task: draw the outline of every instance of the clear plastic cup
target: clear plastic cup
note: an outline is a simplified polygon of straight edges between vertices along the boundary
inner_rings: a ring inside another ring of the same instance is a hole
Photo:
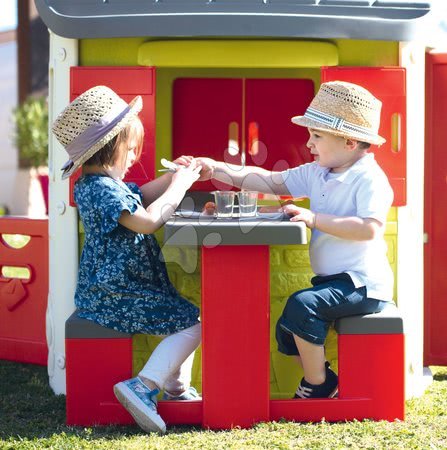
[[[215,210],[217,218],[232,218],[233,214],[234,204],[235,192],[231,191],[214,191],[216,210]]]
[[[258,191],[241,191],[237,193],[239,205],[239,213],[240,217],[251,217],[257,215],[257,205]]]

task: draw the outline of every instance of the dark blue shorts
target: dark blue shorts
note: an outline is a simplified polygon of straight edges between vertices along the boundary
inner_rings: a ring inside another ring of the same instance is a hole
[[[386,306],[387,302],[367,297],[366,286],[356,288],[350,276],[346,272],[329,276],[316,276],[311,279],[313,287],[296,292],[290,296],[276,327],[276,336],[279,351],[287,355],[299,355],[292,333],[309,342],[319,345],[324,345],[330,324],[337,319],[346,316],[379,312]]]

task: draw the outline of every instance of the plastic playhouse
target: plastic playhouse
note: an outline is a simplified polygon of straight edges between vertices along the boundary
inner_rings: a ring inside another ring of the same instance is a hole
[[[171,278],[179,291],[202,307],[203,342],[193,367],[193,384],[202,391],[203,400],[190,402],[160,402],[160,412],[169,424],[199,424],[211,428],[246,427],[260,421],[287,419],[301,421],[360,419],[404,419],[404,399],[421,394],[425,387],[424,364],[447,364],[446,332],[443,320],[447,307],[440,294],[447,289],[444,255],[446,248],[441,198],[446,194],[446,157],[441,153],[447,130],[437,125],[446,112],[442,99],[447,93],[447,55],[433,50],[440,42],[434,32],[440,16],[433,2],[378,0],[212,1],[97,2],[91,1],[36,0],[37,9],[50,31],[50,121],[78,94],[99,83],[109,86],[127,101],[141,94],[144,106],[141,115],[146,132],[142,160],[126,178],[141,185],[155,177],[161,157],[172,159],[183,154],[206,156],[278,170],[311,161],[305,145],[307,131],[290,123],[290,116],[302,114],[322,82],[341,79],[363,85],[383,102],[380,134],[388,141],[380,148],[371,148],[393,186],[394,200],[385,229],[389,260],[395,275],[396,307],[375,315],[349,317],[336,322],[327,340],[327,357],[339,373],[340,389],[338,399],[290,400],[300,374],[295,363],[277,352],[273,328],[289,294],[308,285],[312,275],[308,259],[306,229],[278,223],[249,228],[214,226],[205,230],[197,221],[170,221],[158,236]],[[83,233],[71,192],[77,175],[62,183],[59,170],[66,154],[53,137],[49,150],[48,302],[41,302],[36,317],[46,325],[49,381],[55,393],[67,394],[67,423],[74,425],[129,423],[133,420],[113,397],[112,385],[138,371],[157,342],[153,336],[120,334],[77,317],[73,300]],[[28,327],[21,310],[31,301],[9,300],[13,308],[0,309],[0,358],[36,362],[23,356],[17,344]],[[37,276],[33,273],[27,281],[0,279],[1,298],[31,288]],[[199,206],[213,190],[226,185],[208,182],[195,185],[188,198]],[[0,241],[0,266],[32,264],[14,259],[15,252]],[[30,230],[0,218],[0,233],[31,234]],[[221,397],[221,384],[232,385],[232,396]],[[194,230],[193,236],[181,232],[185,227]],[[25,327],[9,327],[15,320]],[[209,245],[215,233],[220,240]]]

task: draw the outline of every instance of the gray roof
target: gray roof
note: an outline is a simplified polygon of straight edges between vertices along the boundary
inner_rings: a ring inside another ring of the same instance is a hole
[[[208,37],[294,38],[344,38],[405,41],[422,37],[433,19],[433,1],[371,0],[76,0],[35,0],[38,11],[48,28],[58,35],[69,38],[97,38],[143,36],[154,37],[187,37],[191,38]]]

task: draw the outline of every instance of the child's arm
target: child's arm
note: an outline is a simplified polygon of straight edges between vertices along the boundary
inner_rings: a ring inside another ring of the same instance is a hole
[[[168,188],[172,181],[173,173],[167,172],[161,176],[141,186],[140,189],[143,196],[143,204],[146,208],[148,206],[161,196]],[[189,166],[193,158],[190,156],[183,156],[176,159],[173,163],[184,166]]]
[[[171,175],[171,181],[160,197],[148,205],[146,209],[140,206],[132,215],[127,211],[123,211],[118,221],[122,225],[136,233],[151,234],[158,230],[171,216],[182,200],[187,190],[199,177],[201,167],[192,162],[190,166],[178,169],[177,172]]]
[[[243,167],[213,160],[213,159],[200,157],[195,159],[198,164],[202,166],[202,169],[199,180],[203,181],[211,179],[215,179],[234,186],[248,190],[254,190],[260,192],[281,195],[290,195],[282,177],[281,172],[277,172],[269,171],[259,167],[253,166],[247,166]]]
[[[352,240],[371,240],[384,234],[385,224],[373,218],[348,217],[344,217],[321,213],[315,213],[308,209],[298,207],[294,205],[287,205],[282,208],[287,214],[292,215],[290,221],[302,221],[311,229],[317,229],[321,231],[343,239]]]

